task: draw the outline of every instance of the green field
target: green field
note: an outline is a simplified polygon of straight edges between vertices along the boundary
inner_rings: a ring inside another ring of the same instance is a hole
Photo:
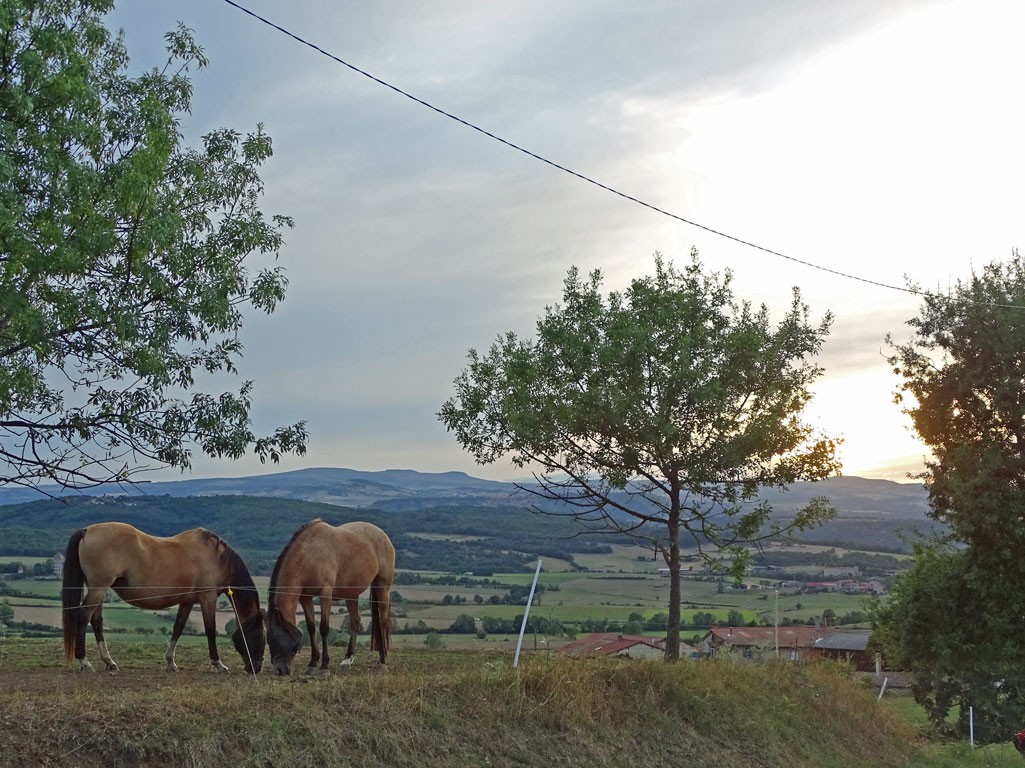
[[[646,573],[616,573],[542,572],[539,582],[548,589],[538,594],[530,615],[560,621],[571,627],[587,619],[625,622],[632,613],[648,618],[667,611],[669,580],[651,572]],[[489,579],[499,585],[450,586],[429,584],[396,585],[394,589],[402,598],[394,605],[398,627],[423,621],[430,629],[446,629],[459,615],[512,619],[523,614],[524,604],[489,604],[491,597],[506,595],[508,585],[529,586],[534,574],[495,574]],[[711,579],[685,578],[681,584],[681,607],[684,626],[693,622],[694,613],[712,614],[719,625],[725,623],[730,610],[740,611],[746,622],[773,623],[776,618],[777,596],[771,589],[730,589]],[[3,596],[15,610],[15,620],[60,626],[60,583],[53,579],[22,579],[8,582],[8,588],[28,596]],[[778,596],[778,619],[810,620],[830,608],[838,615],[865,610],[863,597],[835,593],[799,594],[782,590]],[[114,629],[158,632],[169,624],[167,615],[157,616],[121,604],[116,598],[105,608],[105,624]],[[262,601],[266,605],[267,577],[256,577]],[[202,629],[197,607],[190,622],[195,631]],[[227,610],[220,611],[218,622],[221,627],[232,617]]]

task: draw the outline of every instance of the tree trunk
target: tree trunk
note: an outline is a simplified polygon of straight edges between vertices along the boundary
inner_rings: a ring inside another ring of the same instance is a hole
[[[681,607],[680,568],[680,558],[679,539],[680,517],[678,498],[674,498],[667,523],[669,544],[667,565],[669,569],[670,587],[668,618],[665,651],[665,662],[678,662],[680,655]]]

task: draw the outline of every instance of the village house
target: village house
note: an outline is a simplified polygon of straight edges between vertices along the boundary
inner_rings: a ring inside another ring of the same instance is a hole
[[[581,657],[614,656],[647,659],[662,659],[664,654],[664,639],[637,635],[627,635],[616,633],[594,633],[568,643],[560,648],[558,652]],[[691,646],[681,642],[680,649],[680,658],[690,658],[698,652]]]
[[[713,627],[702,639],[697,649],[705,654],[714,654],[725,647],[733,650],[744,658],[754,660],[771,658],[777,655],[781,658],[796,661],[809,658],[816,641],[831,634],[836,631],[829,627],[796,626],[776,627]]]
[[[832,659],[849,663],[858,671],[880,674],[881,670],[880,662],[876,654],[869,654],[867,649],[870,636],[870,632],[836,631],[815,641],[811,649],[810,658],[817,658]]]

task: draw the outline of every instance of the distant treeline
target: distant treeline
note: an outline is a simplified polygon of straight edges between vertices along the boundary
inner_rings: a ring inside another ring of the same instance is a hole
[[[913,542],[924,538],[931,538],[946,533],[946,527],[931,520],[913,519],[842,518],[829,521],[819,527],[796,534],[795,538],[804,543],[903,554],[913,554]]]
[[[575,553],[609,553],[614,539],[575,536],[580,530],[571,520],[538,515],[522,507],[444,507],[404,512],[349,508],[320,503],[262,497],[225,496],[175,497],[120,496],[49,500],[0,507],[0,555],[50,556],[63,550],[70,535],[80,527],[104,521],[123,521],[153,535],[169,536],[190,528],[205,527],[221,536],[243,555],[254,574],[269,574],[280,551],[297,528],[316,517],[335,525],[352,520],[364,520],[377,524],[388,533],[396,547],[401,568],[481,575],[529,570],[538,557],[563,559],[572,562]]]
[[[243,555],[254,574],[268,575],[280,551],[296,529],[318,516],[333,525],[358,519],[376,523],[389,534],[397,548],[400,568],[485,576],[499,572],[530,571],[538,558],[564,560],[572,564],[576,555],[612,552],[612,545],[633,542],[626,534],[582,535],[580,525],[569,517],[537,514],[521,506],[483,506],[441,505],[425,509],[356,509],[323,503],[266,497],[218,495],[187,497],[162,496],[114,496],[40,500],[25,504],[0,506],[0,554],[48,557],[63,551],[71,534],[80,527],[103,521],[123,521],[154,535],[169,536],[193,527],[205,527],[221,536]],[[910,551],[910,545],[898,538],[894,521],[851,520],[832,522],[822,529],[800,534],[803,541],[826,541],[837,546],[893,552]],[[860,565],[865,573],[898,566],[851,553],[836,562],[826,561],[816,554],[815,564]],[[755,557],[758,564],[786,565],[771,554]],[[930,522],[906,521],[904,531],[928,529]]]
[[[849,551],[842,555],[837,554],[836,549],[831,550],[811,552],[803,551],[779,551],[769,550],[753,555],[752,560],[753,565],[772,566],[782,569],[804,566],[843,567],[858,567],[864,576],[882,576],[888,572],[909,567],[911,561],[899,558],[894,555]]]

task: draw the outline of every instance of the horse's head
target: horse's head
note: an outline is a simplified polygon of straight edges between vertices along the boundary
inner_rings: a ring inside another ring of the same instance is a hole
[[[302,645],[302,632],[285,618],[276,607],[270,610],[267,619],[267,637],[273,668],[275,674],[285,676],[290,675],[292,662]]]
[[[266,639],[264,627],[264,612],[260,611],[236,629],[232,635],[232,642],[243,660],[245,673],[259,674],[262,668]]]

